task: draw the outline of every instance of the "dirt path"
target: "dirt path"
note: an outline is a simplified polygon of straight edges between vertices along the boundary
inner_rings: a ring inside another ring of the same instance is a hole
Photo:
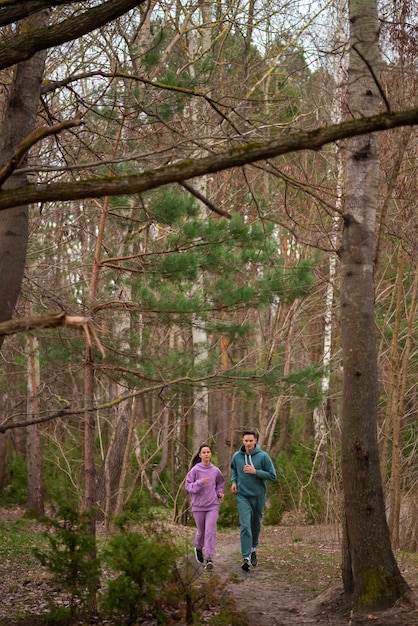
[[[227,584],[227,590],[234,599],[238,608],[244,610],[251,624],[259,626],[288,625],[306,623],[315,623],[310,621],[300,622],[302,606],[306,600],[305,595],[291,588],[276,581],[272,570],[264,565],[262,557],[259,550],[259,564],[247,573],[240,568],[241,560],[237,531],[233,535],[229,532],[225,534],[219,533],[215,572],[227,580],[231,579]]]
[[[218,538],[215,565],[213,572],[203,573],[203,577],[217,574],[225,580],[225,590],[235,601],[237,608],[244,611],[250,626],[289,626],[307,624],[332,624],[336,626],[347,626],[348,622],[344,616],[334,616],[333,620],[319,621],[318,616],[309,613],[317,613],[317,608],[312,605],[312,600],[309,594],[299,590],[290,584],[277,579],[277,567],[281,568],[281,574],[286,578],[286,559],[282,559],[279,563],[274,563],[277,551],[279,538],[277,531],[265,529],[263,533],[263,544],[258,551],[259,563],[247,573],[242,571],[238,532],[219,533]],[[265,557],[270,545],[272,549],[271,554]],[[287,541],[286,533],[280,539]]]
[[[246,573],[240,569],[241,560],[238,531],[219,532],[218,537],[215,564],[213,572],[203,572],[202,579],[217,573],[225,582],[225,589],[234,599],[238,608],[245,611],[249,626],[296,626],[314,624],[324,626],[363,626],[370,624],[381,626],[418,626],[418,610],[401,604],[393,609],[378,614],[357,616],[343,600],[339,565],[340,543],[336,529],[308,527],[300,528],[263,528],[259,552],[259,564]],[[319,572],[317,556],[319,550],[332,564],[331,575],[328,568]],[[321,589],[320,593],[304,590],[310,579],[314,579],[317,588]],[[418,585],[418,569],[411,572],[414,582]],[[302,585],[294,585],[295,575]],[[413,559],[412,565],[418,568],[417,560]]]

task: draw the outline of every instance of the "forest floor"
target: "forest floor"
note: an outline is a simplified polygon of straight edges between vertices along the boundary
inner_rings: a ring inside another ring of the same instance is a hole
[[[206,571],[194,561],[194,557],[190,553],[188,562],[195,572],[193,585],[197,594],[205,595],[205,590],[214,590],[218,597],[232,599],[236,610],[229,622],[217,621],[227,626],[299,626],[303,625],[336,626],[364,626],[369,623],[378,626],[418,626],[418,609],[401,602],[392,609],[367,615],[356,615],[348,602],[344,600],[340,579],[340,532],[337,526],[306,526],[288,523],[278,526],[267,526],[263,528],[258,552],[259,564],[246,573],[240,569],[239,529],[219,530],[213,571]],[[47,624],[48,598],[51,594],[49,579],[36,564],[12,557],[0,559],[0,626],[40,626]],[[418,595],[418,553],[396,553],[401,571],[414,592]],[[219,609],[216,599],[199,614],[200,623],[210,623]],[[24,510],[0,510],[0,523],[17,519],[24,514]],[[176,528],[191,547],[195,528]],[[148,626],[156,626],[156,621],[143,622]],[[95,624],[110,624],[99,621]],[[34,533],[40,530],[34,527]]]

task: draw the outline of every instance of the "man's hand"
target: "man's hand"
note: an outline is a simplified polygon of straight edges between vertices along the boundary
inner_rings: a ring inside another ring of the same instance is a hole
[[[246,465],[244,465],[243,469],[245,473],[254,474],[256,474],[256,470],[254,466],[250,464]]]
[[[232,483],[231,486],[231,494],[236,495],[237,493],[237,487],[236,483]]]

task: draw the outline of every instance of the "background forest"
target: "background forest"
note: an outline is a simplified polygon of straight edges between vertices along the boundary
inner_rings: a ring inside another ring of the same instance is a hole
[[[279,524],[285,512],[310,523],[341,519],[340,422],[342,390],[338,258],[346,151],[338,142],[315,152],[298,152],[134,195],[35,204],[31,208],[29,245],[24,283],[17,309],[18,317],[60,311],[93,319],[103,353],[69,328],[43,329],[6,338],[1,355],[0,503],[24,502],[41,514],[49,502],[70,497],[82,507],[86,497],[86,416],[95,415],[95,449],[96,501],[107,525],[115,514],[136,512],[155,503],[167,505],[177,522],[189,519],[183,484],[192,454],[203,441],[213,444],[218,465],[228,477],[230,457],[239,444],[244,425],[258,428],[260,444],[274,458],[279,480],[271,488],[266,523]],[[81,123],[34,145],[22,170],[30,179],[44,184],[134,174],[241,145],[286,136],[294,126],[308,130],[346,118],[345,90],[347,41],[345,3],[318,1],[169,3],[151,0],[91,34],[48,50],[38,120],[40,127],[79,117]],[[378,432],[382,474],[393,546],[416,551],[418,530],[417,327],[417,130],[402,127],[382,134],[378,226],[375,236],[375,306],[378,342],[379,408]],[[393,110],[411,107],[417,91],[415,3],[382,2],[380,6],[381,42],[384,64],[380,86]],[[78,2],[54,7],[48,19],[53,23],[82,11],[88,3]],[[236,523],[234,506],[227,497],[221,523]],[[4,104],[11,73],[3,69],[0,106]],[[5,40],[16,26],[8,23],[0,35]]]

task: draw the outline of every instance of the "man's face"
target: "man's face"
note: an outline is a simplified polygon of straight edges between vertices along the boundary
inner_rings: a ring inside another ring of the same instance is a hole
[[[256,443],[256,438],[252,435],[244,435],[243,439],[243,443],[247,454],[249,454],[254,450]]]

